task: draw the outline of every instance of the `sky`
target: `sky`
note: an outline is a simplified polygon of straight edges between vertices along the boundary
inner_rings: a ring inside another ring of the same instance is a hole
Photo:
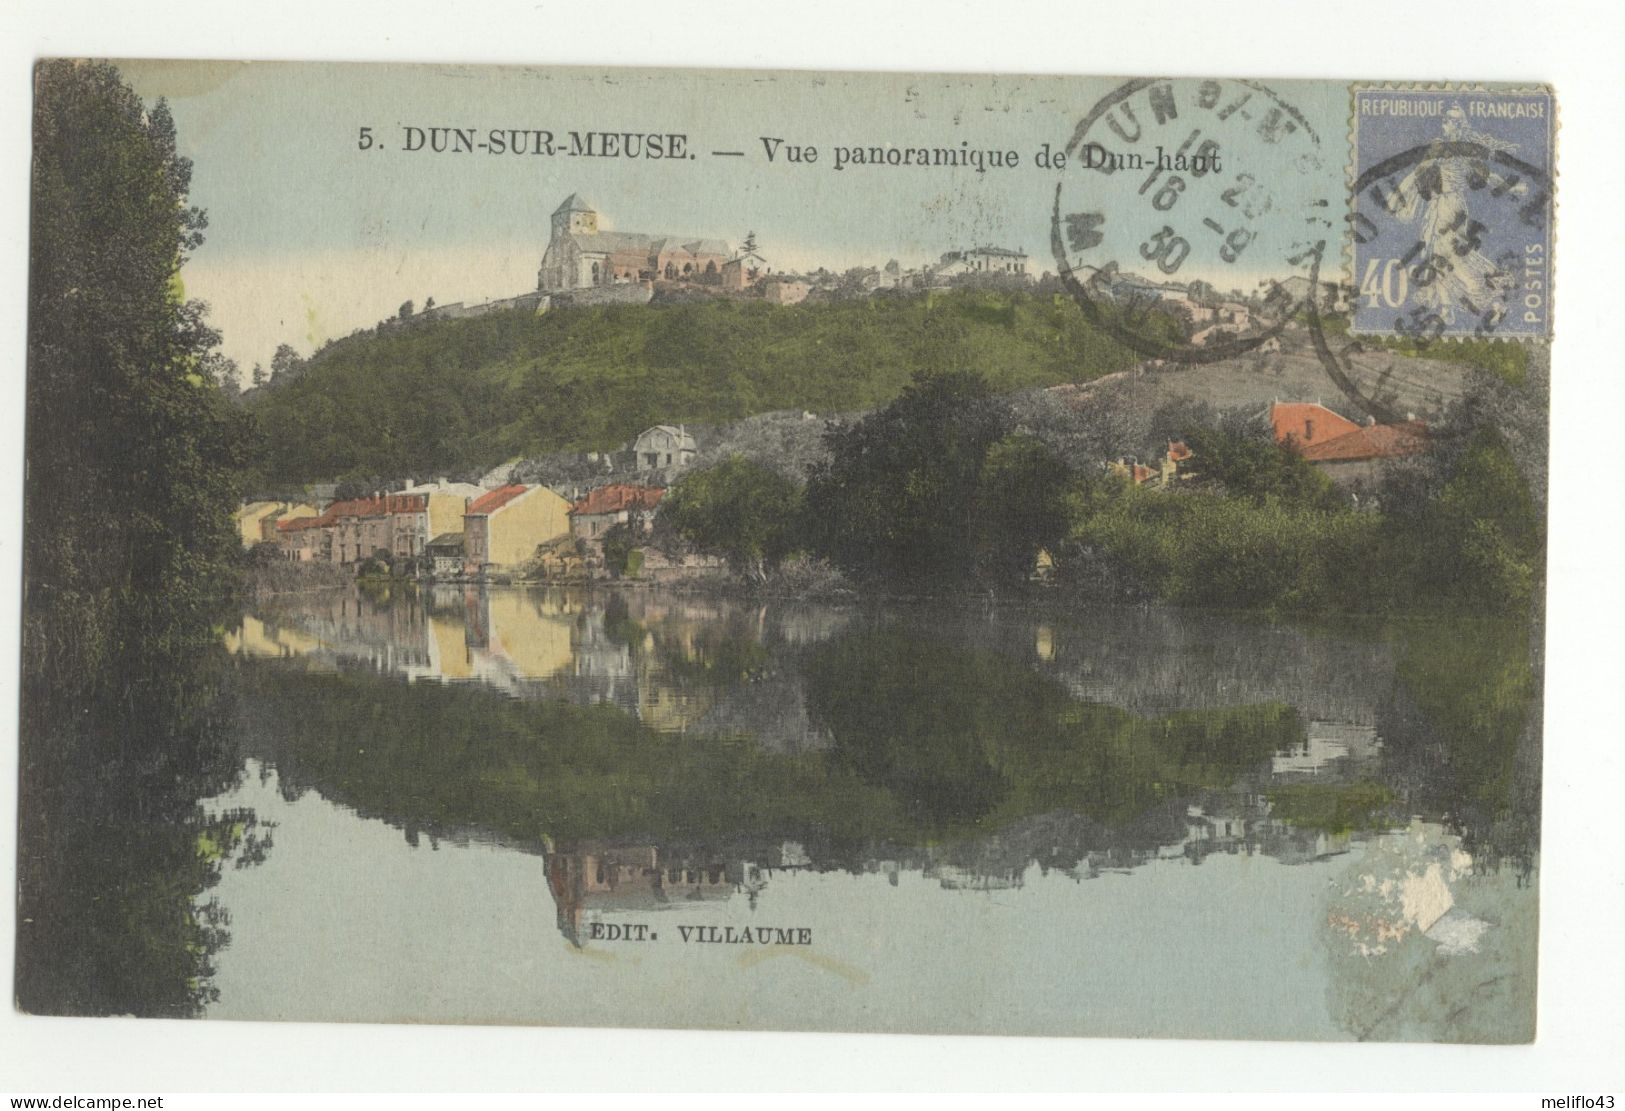
[[[1143,176],[1040,168],[1035,153],[1064,147],[1078,120],[1120,83],[1117,79],[726,71],[542,69],[440,66],[126,61],[119,67],[144,100],[169,99],[182,152],[193,160],[192,200],[209,214],[208,238],[182,271],[188,295],[209,302],[224,351],[247,371],[285,341],[302,353],[394,313],[403,301],[475,302],[534,290],[552,211],[572,191],[592,201],[605,228],[739,241],[751,230],[774,269],[927,263],[948,250],[986,244],[1024,249],[1034,274],[1057,268],[1048,248],[1056,185],[1063,181],[1066,203],[1136,216],[1105,249],[1127,259],[1163,218],[1137,190]],[[645,160],[403,150],[407,127],[546,130],[564,145],[570,131],[685,133],[692,159]],[[1347,85],[1283,81],[1273,86],[1319,138],[1318,156],[1310,169],[1287,164],[1283,151],[1263,151],[1278,213],[1294,212],[1312,196],[1338,196],[1347,162]],[[928,146],[1017,153],[1016,168],[834,166],[838,147]],[[1226,265],[1199,246],[1177,276],[1245,290],[1281,268],[1279,245]],[[817,147],[818,163],[788,163],[793,145]],[[777,160],[767,159],[763,137],[783,139]],[[1198,83],[1186,80],[1176,90],[1189,102]],[[372,146],[362,151],[362,127],[371,128]],[[1170,151],[1185,134],[1168,129]]]

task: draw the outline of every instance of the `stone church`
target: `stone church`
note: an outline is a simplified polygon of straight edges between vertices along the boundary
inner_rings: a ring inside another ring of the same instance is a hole
[[[554,292],[658,279],[720,283],[723,268],[730,258],[730,245],[723,240],[598,230],[598,212],[579,195],[572,193],[552,214],[550,239],[538,276],[538,290]]]

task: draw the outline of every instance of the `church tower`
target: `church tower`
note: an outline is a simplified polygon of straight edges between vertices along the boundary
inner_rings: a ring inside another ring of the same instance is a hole
[[[556,291],[574,288],[589,283],[580,259],[581,249],[572,237],[580,235],[595,235],[598,230],[597,212],[578,194],[572,193],[551,214],[551,234],[538,275],[537,289],[544,291]]]
[[[571,193],[551,215],[552,237],[555,241],[563,236],[581,234],[596,234],[598,230],[597,223],[597,213],[578,193]]]

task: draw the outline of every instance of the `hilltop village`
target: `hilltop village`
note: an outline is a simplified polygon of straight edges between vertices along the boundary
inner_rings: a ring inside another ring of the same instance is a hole
[[[404,479],[359,490],[330,482],[308,485],[305,498],[262,497],[243,504],[236,522],[243,543],[266,560],[447,580],[570,581],[609,577],[659,581],[719,573],[726,566],[717,556],[677,542],[657,528],[668,489],[686,476],[740,454],[804,482],[808,466],[826,458],[826,432],[855,418],[796,410],[764,413],[725,423],[689,423],[673,412],[613,450],[569,451],[511,461],[470,481]],[[775,270],[750,233],[737,248],[718,238],[608,230],[594,206],[573,193],[554,210],[535,291],[477,305],[428,303],[379,325],[380,334],[503,312],[539,316],[580,307],[741,298],[780,306],[867,297],[928,295],[935,290],[1027,291],[1065,301],[1052,274],[1035,275],[1023,249],[983,244],[946,251],[934,263],[906,268],[894,259],[883,266],[806,274]],[[1260,344],[1246,368],[1205,367],[1201,376],[1170,374],[1155,360],[1089,381],[1043,388],[1032,403],[1052,425],[1082,420],[1075,414],[1104,408],[1136,414],[1189,400],[1190,383],[1200,383],[1217,409],[1249,408],[1253,422],[1349,491],[1370,487],[1383,460],[1420,453],[1427,448],[1427,425],[1421,420],[1374,426],[1293,392],[1322,378],[1291,331]],[[1129,274],[1114,274],[1094,287],[1108,301],[1154,306],[1193,347],[1217,343],[1253,330],[1273,298],[1304,296],[1307,288],[1220,292],[1202,283],[1155,282]],[[1169,434],[1148,455],[1145,437],[1093,438],[1066,461],[1075,468],[1107,471],[1147,489],[1173,491],[1202,471],[1192,446]],[[1437,412],[1447,396],[1398,397]],[[1184,394],[1158,394],[1159,383],[1175,383]],[[1324,299],[1336,308],[1340,290],[1327,289]]]
[[[606,304],[645,304],[657,300],[726,296],[758,298],[773,304],[792,305],[812,299],[943,288],[971,279],[1014,286],[1035,283],[1025,249],[980,245],[943,252],[935,262],[905,268],[894,258],[882,265],[802,272],[777,268],[761,253],[753,231],[736,247],[723,239],[679,234],[608,230],[594,205],[573,192],[551,214],[549,240],[534,290],[516,296],[475,303],[428,304],[412,316],[419,320],[462,319],[513,309],[541,313],[555,307]]]

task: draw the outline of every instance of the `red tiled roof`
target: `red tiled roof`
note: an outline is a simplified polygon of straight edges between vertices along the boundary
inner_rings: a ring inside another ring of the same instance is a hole
[[[1177,463],[1191,458],[1194,454],[1184,441],[1169,441],[1167,456],[1170,461]]]
[[[1411,455],[1425,451],[1427,447],[1427,425],[1419,420],[1399,424],[1366,426],[1333,439],[1302,447],[1300,453],[1304,459],[1313,462],[1341,462]]]
[[[313,528],[330,526],[336,522],[336,516],[329,512],[319,516],[309,517],[302,517],[277,521],[277,527],[279,532],[292,532]]]
[[[1293,402],[1273,404],[1270,411],[1270,419],[1277,442],[1295,438],[1302,447],[1331,440],[1359,429],[1359,425],[1318,404]]]
[[[494,489],[474,500],[469,507],[467,513],[488,515],[495,512],[527,491],[528,487],[518,484],[511,484]]]
[[[375,517],[387,515],[391,513],[420,512],[427,508],[426,496],[419,494],[389,494],[384,496],[342,500],[332,503],[327,510],[327,514],[334,517]]]
[[[665,493],[664,487],[651,487],[627,484],[613,484],[594,489],[574,505],[570,511],[572,515],[594,515],[614,513],[636,509],[654,509]]]

